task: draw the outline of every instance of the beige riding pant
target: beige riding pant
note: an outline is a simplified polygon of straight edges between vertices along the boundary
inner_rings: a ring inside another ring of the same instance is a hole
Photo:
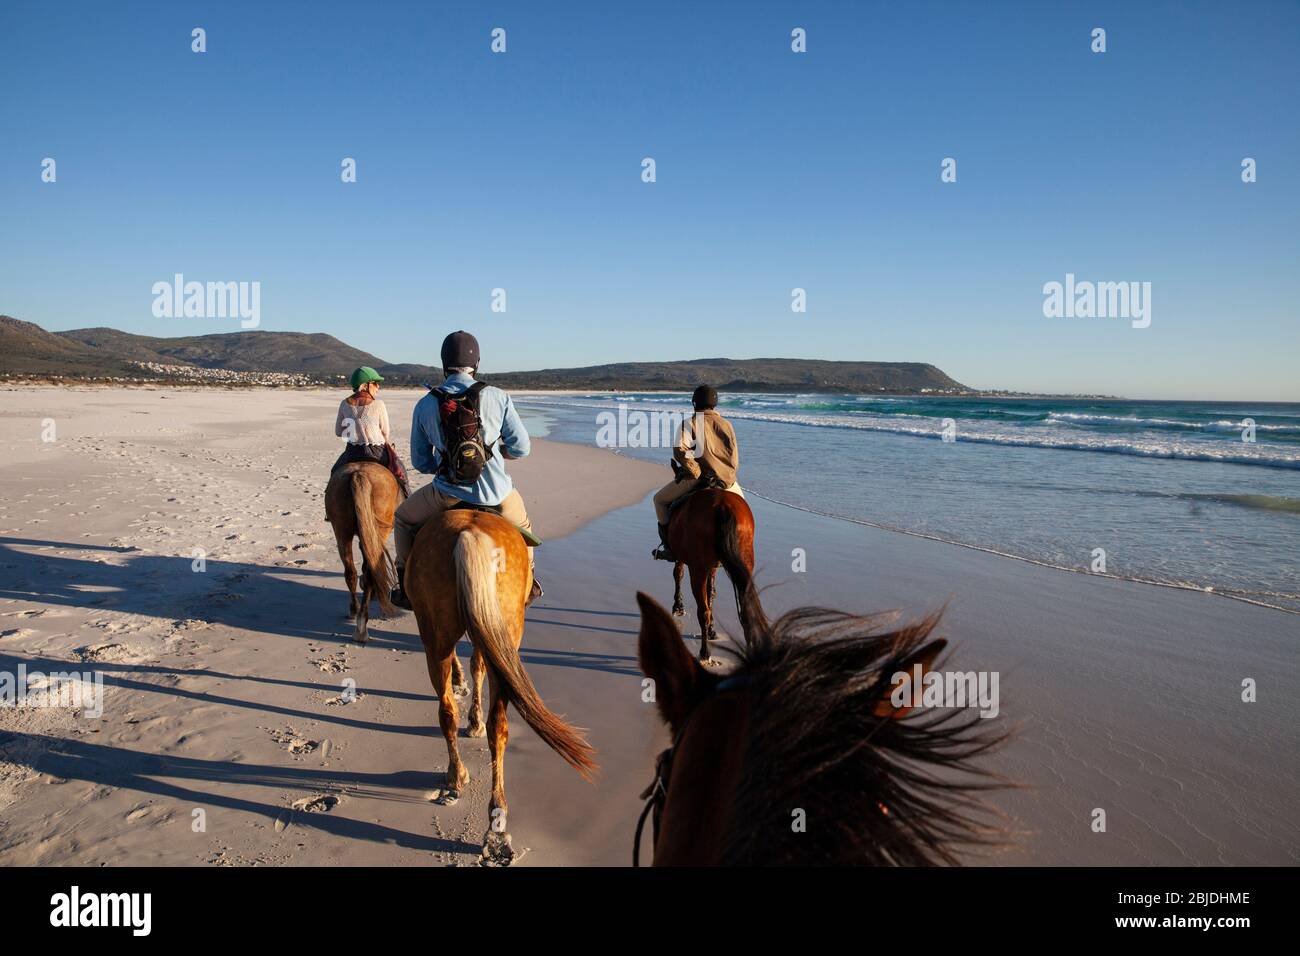
[[[394,516],[394,533],[397,567],[402,569],[420,528],[431,519],[449,508],[462,503],[460,499],[441,492],[431,482],[411,494],[397,509]],[[499,505],[503,519],[531,532],[531,525],[523,500],[517,490],[513,490]],[[533,564],[533,548],[529,547],[530,564]]]
[[[686,480],[681,482],[672,482],[665,486],[656,493],[653,499],[655,507],[658,523],[662,525],[667,524],[670,504],[693,490],[696,482],[692,480]],[[733,483],[725,490],[739,495],[743,500],[744,494],[738,483]]]

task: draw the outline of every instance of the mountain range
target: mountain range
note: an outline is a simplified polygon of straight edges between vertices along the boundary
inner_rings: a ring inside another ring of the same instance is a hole
[[[438,369],[425,365],[387,362],[324,333],[246,331],[182,337],[149,337],[103,327],[51,332],[33,323],[0,314],[0,373],[85,379],[108,378],[166,379],[179,373],[151,367],[293,374],[334,385],[361,364],[373,367],[392,385],[415,385],[442,378]],[[746,359],[709,358],[683,361],[614,363],[584,367],[484,374],[493,384],[516,389],[686,390],[705,380],[724,390],[779,392],[797,391],[918,393],[970,391],[930,363],[840,361],[766,358]]]

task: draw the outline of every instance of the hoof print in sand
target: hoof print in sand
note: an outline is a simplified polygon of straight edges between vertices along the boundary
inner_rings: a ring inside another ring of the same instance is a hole
[[[327,673],[341,673],[350,670],[345,651],[340,651],[326,657],[314,660],[313,662],[320,671]]]
[[[302,735],[293,728],[290,727],[284,730],[268,730],[272,738],[289,753],[296,756],[301,756],[315,752],[322,747],[322,743]],[[327,754],[329,742],[325,741]]]
[[[295,800],[289,808],[282,811],[277,817],[274,824],[274,829],[277,834],[283,832],[288,828],[296,813],[319,813],[330,812],[340,804],[341,798],[332,794],[316,794]]]
[[[301,798],[293,803],[292,810],[308,813],[323,812],[330,812],[341,803],[340,797],[332,794],[320,794],[312,796]]]
[[[492,867],[505,867],[513,865],[521,859],[527,850],[516,851],[513,847],[510,835],[488,831],[484,838],[480,861],[480,865]]]
[[[326,706],[344,706],[364,700],[365,695],[360,693],[355,693],[350,695],[340,695],[328,698],[324,702]]]

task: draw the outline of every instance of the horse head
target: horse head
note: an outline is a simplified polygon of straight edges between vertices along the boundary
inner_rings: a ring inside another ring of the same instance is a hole
[[[655,865],[734,865],[813,864],[920,865],[958,862],[958,852],[1001,842],[1002,828],[989,822],[999,815],[982,800],[982,792],[1007,785],[983,767],[980,758],[1007,737],[967,710],[917,708],[906,685],[936,668],[947,642],[932,637],[938,614],[893,630],[882,630],[881,619],[816,608],[793,610],[752,638],[733,671],[721,675],[703,666],[691,655],[669,614],[647,594],[637,594],[642,616],[638,652],[642,672],[653,681],[654,699],[674,742],[660,757],[647,811],[655,816]]]

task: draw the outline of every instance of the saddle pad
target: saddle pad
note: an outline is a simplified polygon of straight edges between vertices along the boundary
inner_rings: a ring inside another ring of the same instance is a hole
[[[446,509],[447,510],[473,510],[480,511],[501,516],[500,506],[489,505],[463,501]],[[542,545],[543,541],[526,529],[516,526],[517,529],[529,546],[538,547]]]

